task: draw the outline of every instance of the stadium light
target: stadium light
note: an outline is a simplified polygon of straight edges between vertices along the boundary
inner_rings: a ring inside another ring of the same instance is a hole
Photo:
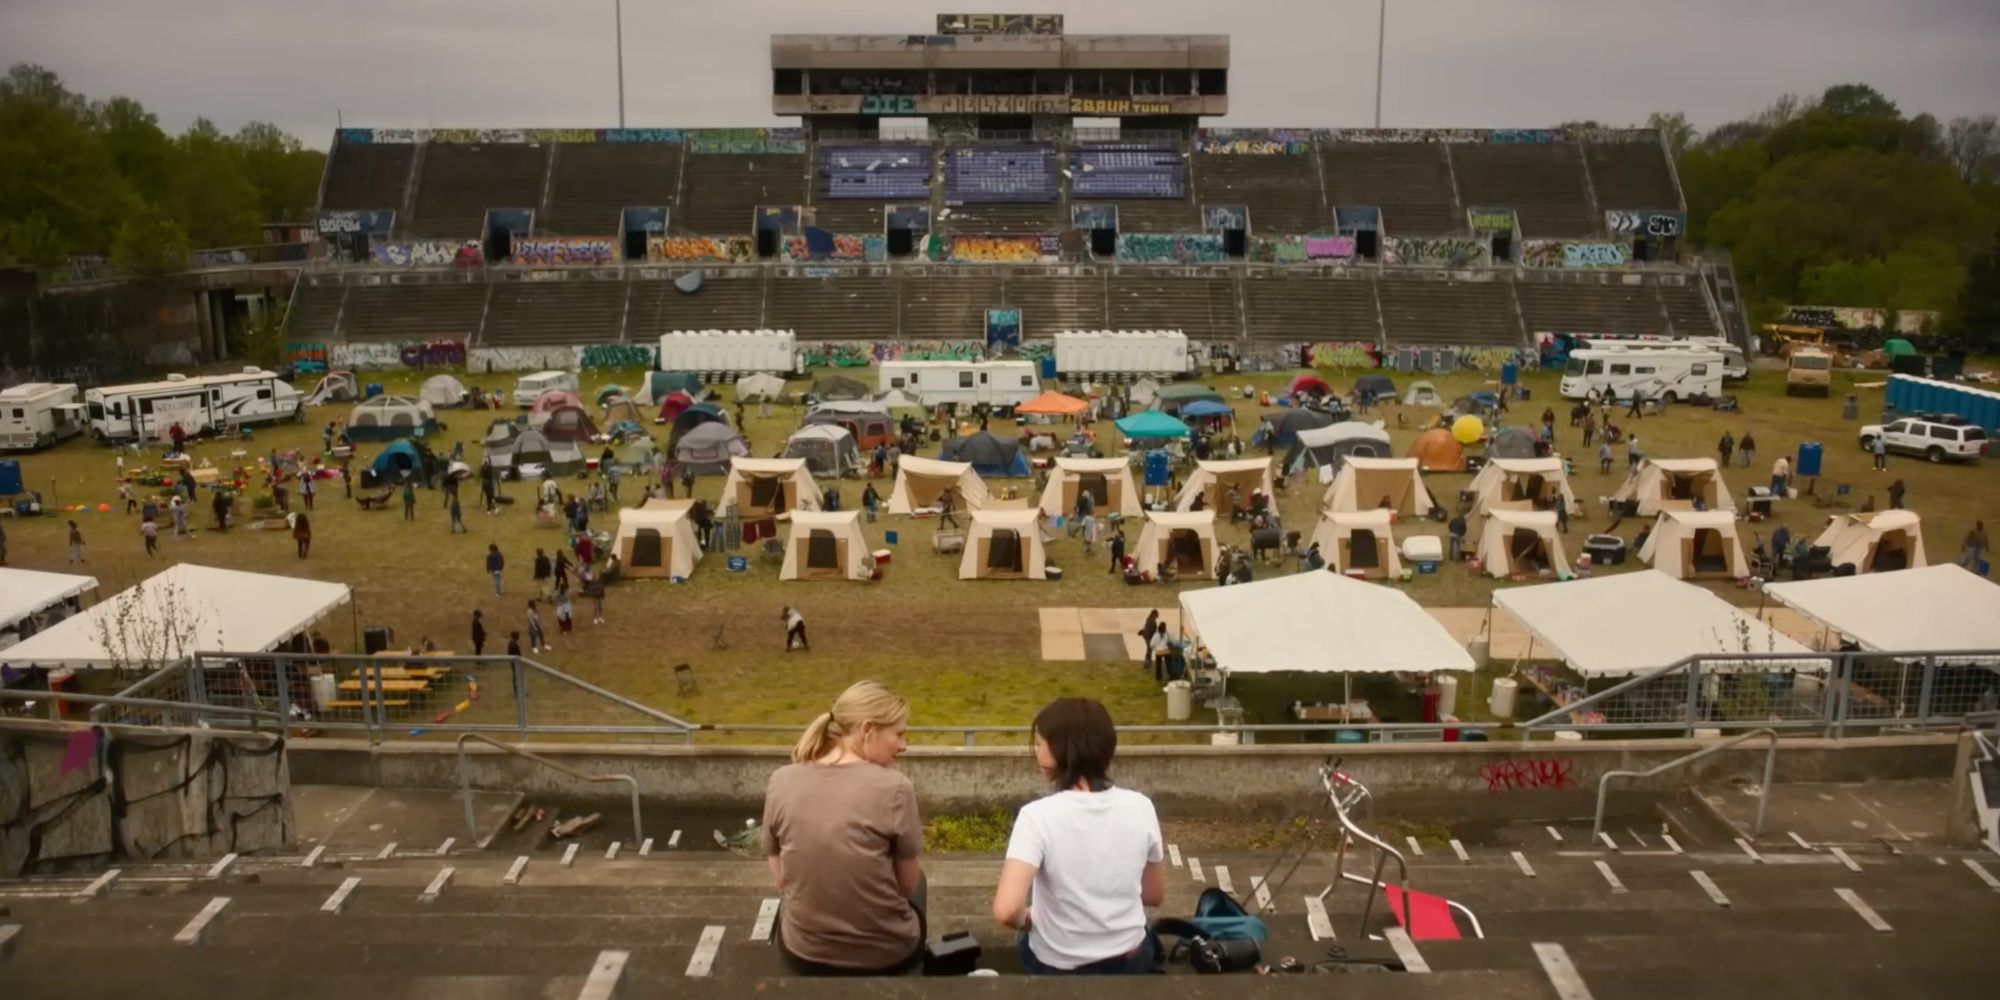
[[[1375,88],[1374,127],[1380,130],[1382,123],[1381,115],[1384,45],[1386,30],[1386,0],[1379,0],[1378,11],[1378,37],[1377,70]]]
[[[616,42],[616,61],[618,81],[618,124],[621,129],[626,126],[625,111],[622,33],[622,0],[614,0],[614,7]],[[1379,123],[1379,58],[1378,60],[1378,125]]]

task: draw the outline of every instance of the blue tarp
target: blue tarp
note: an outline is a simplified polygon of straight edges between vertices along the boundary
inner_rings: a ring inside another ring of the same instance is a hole
[[[1154,438],[1176,438],[1188,436],[1188,427],[1179,420],[1158,411],[1145,411],[1116,421],[1115,425],[1126,437],[1135,439]]]

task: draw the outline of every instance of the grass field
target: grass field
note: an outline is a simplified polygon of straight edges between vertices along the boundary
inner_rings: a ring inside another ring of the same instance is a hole
[[[931,522],[886,518],[864,528],[875,547],[892,528],[902,533],[893,564],[881,583],[777,583],[777,567],[751,552],[751,571],[732,575],[712,556],[686,585],[630,580],[611,589],[607,625],[591,626],[580,605],[578,633],[560,640],[543,662],[674,714],[700,722],[804,724],[852,680],[872,676],[911,698],[919,725],[1023,724],[1043,702],[1062,694],[1102,698],[1122,723],[1163,722],[1165,703],[1150,675],[1135,664],[1041,661],[1037,608],[1172,606],[1176,596],[1163,587],[1130,588],[1106,572],[1103,554],[1085,562],[1077,541],[1052,544],[1049,559],[1069,571],[1057,582],[960,582],[956,557],[931,553]],[[440,493],[423,495],[418,522],[405,523],[397,511],[362,512],[335,488],[321,492],[311,559],[300,561],[284,531],[207,531],[207,506],[196,504],[201,531],[190,541],[162,537],[160,558],[144,556],[135,514],[93,513],[8,521],[10,565],[62,570],[65,517],[76,516],[88,542],[89,566],[108,596],[175,560],[340,581],[353,586],[361,625],[393,625],[401,643],[427,637],[466,653],[470,611],[483,608],[499,649],[509,628],[522,628],[533,551],[562,544],[560,532],[535,529],[526,501],[492,516],[478,512],[476,484],[464,493],[470,534],[449,535]],[[1888,473],[1875,473],[1840,410],[1844,393],[1858,393],[1864,423],[1880,411],[1880,389],[1849,389],[1854,381],[1880,381],[1879,373],[1838,373],[1829,399],[1786,398],[1780,371],[1759,371],[1738,392],[1743,412],[1728,415],[1685,406],[1634,423],[1649,457],[1710,457],[1723,430],[1757,435],[1757,466],[1728,473],[1734,493],[1768,480],[1771,461],[1812,439],[1827,446],[1820,492],[1850,482],[1857,504],[1900,476],[1908,483],[1908,505],[1923,514],[1929,559],[1950,561],[1974,519],[1998,516],[1992,463],[1944,467],[1893,456]],[[28,485],[58,504],[111,503],[116,499],[113,450],[74,440],[50,451],[21,456]],[[1337,681],[1279,676],[1232,684],[1256,721],[1278,722],[1278,707],[1297,696],[1313,701],[1336,693]],[[1485,605],[1495,582],[1449,565],[1402,587],[1426,606]],[[347,404],[312,408],[305,423],[257,430],[248,462],[273,447],[318,451],[321,427],[346,415]],[[1623,479],[1623,449],[1613,475],[1599,475],[1594,455],[1578,455],[1574,489],[1590,511],[1570,527],[1573,540],[1606,524],[1599,501]],[[1530,423],[1548,405],[1558,410],[1558,449],[1578,447],[1551,374],[1527,375],[1533,398],[1514,407],[1509,423]],[[783,406],[761,420],[752,406],[747,431],[755,455],[775,454],[801,414]],[[462,439],[473,464],[490,412],[445,411],[440,454]],[[537,722],[631,722],[594,701],[568,699],[554,718],[538,703]],[[786,603],[798,606],[809,621],[813,652],[783,654],[779,612]],[[1286,528],[1310,533],[1320,490],[1310,482],[1282,502]],[[1391,406],[1379,411],[1400,453],[1432,412]],[[1778,519],[1798,533],[1815,533],[1826,515],[1807,499],[1780,504]],[[481,563],[488,543],[498,543],[508,559],[508,597],[495,597]],[[1208,379],[1209,384],[1281,389],[1293,372]],[[229,457],[234,443],[199,442],[194,454],[226,469],[246,461]],[[1480,386],[1480,375],[1433,378],[1447,399]],[[1449,504],[1469,475],[1429,476],[1433,493]],[[323,626],[338,650],[359,646],[343,615]],[[679,696],[670,666],[692,663],[700,693]],[[391,392],[413,392],[421,375],[376,372]],[[636,373],[594,373],[585,379],[586,400],[605,382],[631,383]],[[1246,438],[1260,408],[1231,394]],[[1734,602],[1754,602],[1754,594],[1721,584],[1716,591]],[[709,635],[725,623],[731,647],[712,651]],[[859,482],[840,483],[846,506],[858,507]],[[700,479],[697,493],[715,500],[722,479]],[[511,390],[511,379],[488,375],[468,382]],[[1242,528],[1218,529],[1225,544],[1248,542]],[[1397,698],[1382,680],[1369,693],[1385,703]],[[628,478],[622,494],[631,505],[643,486]],[[592,527],[615,530],[615,516],[598,513]],[[506,491],[526,500],[529,486],[509,483]],[[380,447],[363,445],[357,469]],[[474,715],[501,712],[489,699]],[[1030,480],[1010,484],[1031,495]]]

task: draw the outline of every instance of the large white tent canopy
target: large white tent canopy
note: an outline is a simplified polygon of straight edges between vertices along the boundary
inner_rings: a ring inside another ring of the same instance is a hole
[[[1577,673],[1586,677],[1627,676],[1665,667],[1691,656],[1720,656],[1733,653],[1812,654],[1810,649],[1702,588],[1650,570],[1548,584],[1500,589],[1494,593],[1494,604],[1519,621],[1536,642],[1547,646]],[[1747,661],[1736,666],[1758,670],[1772,669],[1770,661]],[[1828,665],[1822,658],[1791,665],[1815,670]]]
[[[1184,592],[1180,597],[1183,625],[1206,646],[1219,668],[1232,673],[1294,671],[1318,673],[1377,673],[1475,669],[1471,657],[1440,623],[1403,592],[1386,586],[1349,579],[1330,572],[1306,572],[1246,584]]]
[[[1894,572],[1765,584],[1766,594],[1872,651],[1933,652],[2000,649],[2000,586],[1954,564],[1940,564]]]
[[[14,568],[0,568],[0,629],[11,628],[25,619],[45,609],[98,587],[98,582],[94,577]]]
[[[113,648],[107,648],[103,638],[138,628],[169,628],[189,635],[190,652],[263,652],[272,650],[334,611],[352,598],[348,585],[180,563],[16,645],[6,652],[9,660],[17,663],[109,667],[145,648],[143,638],[113,639]]]

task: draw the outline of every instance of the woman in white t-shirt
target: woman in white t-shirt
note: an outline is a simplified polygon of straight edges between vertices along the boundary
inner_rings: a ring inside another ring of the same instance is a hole
[[[998,923],[1022,931],[1020,957],[1029,974],[1140,974],[1154,971],[1156,945],[1148,932],[1147,906],[1159,906],[1165,895],[1161,832],[1153,805],[1144,794],[1112,786],[1106,775],[1116,747],[1115,728],[1103,704],[1091,699],[1062,697],[1045,707],[1034,720],[1034,752],[1038,768],[1057,790],[1023,808],[1015,822],[993,908]]]

